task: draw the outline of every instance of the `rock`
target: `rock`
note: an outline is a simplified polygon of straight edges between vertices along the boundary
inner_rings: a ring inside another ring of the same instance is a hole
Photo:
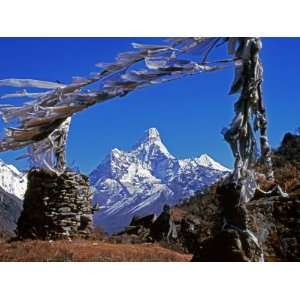
[[[184,217],[181,221],[180,225],[180,229],[178,233],[180,241],[183,247],[190,253],[195,253],[199,247],[199,242],[198,238],[199,228],[197,223],[193,220],[187,217]]]
[[[58,209],[58,212],[61,213],[67,213],[71,212],[72,209],[69,207],[62,207]]]
[[[245,253],[241,240],[241,238],[237,230],[228,229],[222,231],[213,238],[206,240],[201,246],[194,254],[192,261],[199,262],[246,262],[250,260]]]
[[[113,235],[113,239],[124,242],[136,243],[155,242],[153,241],[166,242],[171,244],[174,246],[178,241],[179,243],[178,235],[175,223],[171,214],[170,207],[167,205],[165,205],[162,212],[158,218],[153,214],[147,215],[142,217],[136,216],[133,217],[129,225],[125,229],[118,233]],[[182,247],[179,248],[182,250]]]
[[[135,216],[132,219],[131,224],[130,222],[129,226],[141,226],[147,228],[151,228],[151,227],[156,219],[156,215],[155,214],[151,214],[143,217]]]
[[[158,241],[163,240],[167,240],[168,242],[170,238],[175,239],[177,238],[177,232],[175,224],[172,219],[170,211],[170,207],[169,205],[164,205],[163,210],[163,211],[155,221],[151,227],[150,230],[150,237],[154,240]]]

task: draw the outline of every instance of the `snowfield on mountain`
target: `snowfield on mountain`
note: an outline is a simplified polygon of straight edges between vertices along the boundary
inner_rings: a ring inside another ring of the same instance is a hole
[[[94,222],[105,230],[110,233],[118,231],[128,225],[133,216],[137,215],[141,216],[150,213],[160,213],[164,204],[174,205],[200,191],[214,183],[230,171],[230,170],[212,159],[211,157],[205,154],[193,159],[186,159],[180,160],[171,155],[162,141],[159,132],[154,128],[150,128],[145,133],[138,143],[131,150],[127,152],[114,148],[111,152],[90,175],[90,180],[94,194],[94,202],[100,204],[100,211],[95,214]]]
[[[4,191],[17,197],[22,200],[24,197],[25,192],[27,187],[27,175],[21,172],[15,167],[12,165],[5,164],[0,158],[0,186]]]

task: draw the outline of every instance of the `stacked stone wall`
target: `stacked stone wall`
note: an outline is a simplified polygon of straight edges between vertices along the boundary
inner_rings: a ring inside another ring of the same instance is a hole
[[[76,236],[88,237],[92,230],[93,208],[91,204],[89,182],[87,176],[70,171],[66,171],[60,175],[45,169],[32,169],[28,174],[28,185],[23,205],[23,210],[18,221],[16,233],[19,238],[57,239],[66,238],[72,238]]]

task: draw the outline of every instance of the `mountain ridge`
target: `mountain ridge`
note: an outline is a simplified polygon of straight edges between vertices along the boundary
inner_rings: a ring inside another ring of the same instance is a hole
[[[94,201],[100,205],[101,209],[99,213],[95,215],[95,223],[101,226],[110,233],[121,229],[129,223],[134,214],[142,215],[151,212],[160,213],[163,204],[176,205],[180,200],[192,195],[213,183],[230,171],[230,170],[213,160],[207,153],[195,158],[181,160],[174,157],[168,150],[162,141],[159,133],[156,128],[149,128],[132,148],[131,150],[125,151],[115,148],[106,157],[90,174],[90,180],[94,193]]]

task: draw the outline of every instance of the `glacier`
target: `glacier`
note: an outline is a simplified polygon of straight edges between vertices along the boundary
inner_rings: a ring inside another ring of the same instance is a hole
[[[123,228],[128,225],[134,215],[142,216],[151,213],[159,214],[164,204],[175,205],[214,183],[231,171],[214,160],[207,154],[203,154],[198,157],[191,159],[178,159],[171,154],[163,143],[157,128],[150,128],[130,151],[124,151],[114,148],[106,157],[90,174],[90,182],[92,186],[93,198],[94,203],[100,205],[100,211],[94,215],[94,223],[110,234],[119,231]]]

